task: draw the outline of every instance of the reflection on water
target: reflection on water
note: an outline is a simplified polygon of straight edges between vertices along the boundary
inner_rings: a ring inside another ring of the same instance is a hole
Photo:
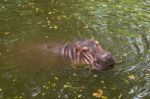
[[[49,99],[49,98],[53,99],[60,98],[60,99],[69,98],[92,99],[100,96],[103,99],[149,99],[150,97],[150,46],[150,19],[149,8],[150,4],[149,0],[124,0],[120,1],[116,0],[18,0],[1,0],[0,3],[0,99]],[[46,51],[37,48],[36,46],[49,43],[56,46],[64,42],[68,42],[85,38],[89,38],[92,34],[104,47],[115,55],[120,63],[114,69],[100,72],[92,72],[84,68],[74,68],[64,60]],[[103,93],[97,93],[99,89]]]

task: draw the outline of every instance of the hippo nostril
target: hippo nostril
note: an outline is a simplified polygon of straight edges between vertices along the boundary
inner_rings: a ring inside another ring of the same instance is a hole
[[[110,55],[109,54],[106,58],[106,60],[111,62],[112,60],[113,62],[113,57]]]
[[[97,65],[98,64],[102,63],[100,61],[96,61]]]
[[[95,61],[96,64],[101,65],[105,63],[107,63],[107,61],[103,60],[99,60]]]

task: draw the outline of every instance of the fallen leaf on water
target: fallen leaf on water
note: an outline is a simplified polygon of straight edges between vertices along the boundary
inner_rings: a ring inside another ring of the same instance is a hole
[[[52,29],[54,27],[51,26],[48,28]]]
[[[46,25],[40,25],[45,28],[46,28]]]
[[[42,22],[37,22],[37,24],[42,24]]]
[[[81,98],[82,96],[83,95],[78,95],[78,98]]]
[[[56,83],[54,83],[50,85],[54,88],[55,86],[56,88]]]
[[[97,98],[101,98],[103,94],[103,90],[102,89],[98,89],[97,92],[94,92],[93,95],[94,96]]]
[[[93,75],[93,77],[98,77],[98,75]]]
[[[122,95],[121,93],[118,98],[119,99],[121,99]]]
[[[48,34],[46,37],[45,35],[45,38],[49,38]]]
[[[150,74],[147,73],[144,75],[148,76]]]
[[[58,80],[58,77],[54,77],[55,80]]]
[[[112,87],[111,86],[111,90],[116,90],[116,88]]]
[[[47,93],[45,93],[43,91],[42,96],[43,96]]]
[[[62,20],[62,18],[63,17],[59,16],[58,15],[57,20]]]
[[[41,8],[36,8],[35,10],[37,13],[40,9]]]
[[[54,25],[54,29],[57,29],[59,27],[56,25]]]
[[[51,23],[49,19],[47,22],[47,23],[50,27],[50,23]]]
[[[17,80],[14,79],[11,81],[15,82]]]
[[[102,79],[101,83],[104,84],[104,81]]]
[[[11,33],[10,32],[6,32],[3,34],[7,35]]]
[[[83,27],[85,28],[83,29],[86,29],[90,27],[87,25]]]
[[[48,80],[48,84],[51,84],[50,80],[49,82]]]
[[[131,80],[135,80],[135,76],[134,75],[130,75],[127,77]]]
[[[48,12],[48,14],[52,14],[52,12]]]
[[[108,99],[108,97],[106,96],[102,96],[102,99]]]

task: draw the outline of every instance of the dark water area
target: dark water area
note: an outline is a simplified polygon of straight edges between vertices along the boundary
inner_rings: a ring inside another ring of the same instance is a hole
[[[98,98],[103,99],[150,99],[150,11],[150,0],[0,0],[0,99],[94,99]],[[51,53],[41,50],[39,46],[43,46],[49,44],[52,46],[56,46],[65,42],[70,42],[91,37],[94,36],[106,50],[110,51],[114,55],[120,63],[116,65],[113,69],[98,72],[94,71],[90,71],[86,68],[75,68],[65,60],[57,57]]]

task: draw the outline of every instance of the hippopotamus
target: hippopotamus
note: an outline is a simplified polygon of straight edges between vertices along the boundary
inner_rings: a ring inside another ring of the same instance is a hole
[[[117,63],[116,59],[109,51],[105,50],[99,42],[98,40],[97,40],[93,37],[92,37],[88,39],[83,39],[75,41],[69,42],[56,42],[50,41],[45,43],[39,44],[30,44],[32,45],[27,44],[24,48],[20,47],[21,51],[23,49],[22,53],[21,58],[17,58],[22,60],[19,61],[22,61],[28,64],[27,66],[31,64],[31,67],[33,67],[33,65],[37,66],[43,66],[43,64],[54,65],[61,63],[63,66],[59,66],[63,68],[64,65],[67,66],[66,63],[71,63],[75,67],[81,66],[90,68],[90,70],[95,70],[99,71],[104,70],[110,67],[115,67],[113,66]],[[85,65],[80,65],[80,64],[84,64]],[[50,67],[52,66],[48,66]]]
[[[63,57],[64,57],[69,60],[74,64],[84,64],[89,65],[90,69],[95,70],[101,71],[102,70],[106,69],[110,67],[113,67],[117,62],[116,63],[116,58],[108,51],[103,48],[100,44],[99,41],[95,40],[93,36],[92,38],[88,39],[81,40],[70,43],[66,43],[58,47],[53,48],[53,52],[58,54]]]

